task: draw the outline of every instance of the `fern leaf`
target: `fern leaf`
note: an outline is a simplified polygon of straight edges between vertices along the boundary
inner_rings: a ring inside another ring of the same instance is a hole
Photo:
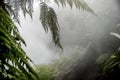
[[[55,3],[59,6],[60,3],[62,6],[66,6],[67,3],[72,9],[73,5],[78,9],[82,9],[91,13],[95,14],[93,10],[88,6],[84,0],[54,0]]]
[[[24,75],[18,80],[33,80],[35,76],[37,80],[38,78],[39,80],[39,78],[35,72],[30,65],[29,61],[31,61],[26,54],[23,49],[22,49],[20,44],[25,44],[24,40],[22,38],[19,33],[18,29],[17,28],[9,17],[3,10],[4,9],[0,8],[0,68],[3,70],[0,70],[0,75],[1,73],[4,78],[6,77],[11,78],[17,80],[18,76]],[[1,76],[0,78],[1,80]]]
[[[40,8],[41,6],[40,13],[40,20],[46,32],[48,32],[48,30],[49,28],[52,34],[53,40],[55,44],[56,45],[60,47],[62,50],[62,47],[60,43],[59,29],[59,25],[57,19],[57,17],[55,11],[54,12],[53,8],[49,7],[46,3],[42,2]]]

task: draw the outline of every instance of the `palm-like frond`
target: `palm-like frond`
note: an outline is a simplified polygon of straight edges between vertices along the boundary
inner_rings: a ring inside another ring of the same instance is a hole
[[[21,47],[21,44],[24,44],[25,46],[25,43],[21,36],[20,36],[19,32],[17,28],[11,20],[3,10],[4,9],[0,8],[0,35],[1,33],[0,38],[0,69],[1,67],[0,72],[0,79],[7,78],[12,78],[13,80],[21,80],[21,79],[26,80],[33,80],[33,77],[31,76],[36,76],[37,78],[37,75],[32,68],[29,63],[29,61],[31,61],[28,57],[24,51]],[[23,77],[19,77],[20,76],[20,75]],[[19,79],[18,78],[18,76],[19,78]]]
[[[95,14],[94,12],[87,4],[84,0],[54,0],[54,1],[58,6],[61,5],[65,7],[67,3],[71,8],[74,6],[79,9],[83,9],[84,10],[92,13]],[[40,0],[46,2],[50,2],[52,0]]]
[[[67,3],[72,9],[73,5],[75,5],[76,8],[85,10],[94,14],[95,14],[93,10],[88,6],[84,0],[54,0],[57,5],[61,4],[62,6],[66,6]]]
[[[22,44],[26,45],[24,41],[20,35],[18,30],[16,26],[14,24],[12,20],[14,19],[16,21],[20,24],[19,17],[19,11],[22,10],[25,17],[27,13],[28,14],[31,16],[32,19],[33,7],[33,0],[0,0],[0,79],[6,79],[11,78],[14,80],[31,80],[35,79],[33,77],[39,78],[36,74],[32,68],[29,63],[29,61],[31,61],[27,56],[23,49],[21,48],[21,44]],[[59,29],[59,25],[58,23],[56,14],[54,10],[43,1],[52,1],[50,0],[41,0],[40,11],[40,20],[46,32],[47,32],[49,28],[51,32],[53,36],[52,35],[54,43],[61,48],[62,48],[61,44],[60,43]],[[83,0],[54,0],[58,5],[60,4],[63,6],[65,6],[67,2],[69,6],[70,5],[71,9],[75,4],[75,7],[79,9],[81,8],[84,10],[94,13],[86,4]],[[23,77],[20,77],[21,76]]]
[[[55,44],[56,45],[62,48],[60,42],[59,34],[57,17],[54,10],[52,9],[54,8],[52,8],[47,5],[46,5],[47,7],[45,8],[42,6],[47,3],[45,2],[49,2],[52,0],[40,0],[41,2],[42,3],[40,7],[41,7],[41,11],[40,16],[41,18],[40,19],[45,30],[46,32],[48,28],[48,26],[51,31],[53,36],[53,40]],[[22,10],[25,17],[27,12],[32,18],[33,6],[33,0],[1,0],[2,4],[3,4],[2,6],[4,10],[7,13],[11,16],[11,18],[18,22],[20,25],[19,16],[19,11]],[[67,4],[72,8],[73,6],[74,4],[76,8],[85,10],[86,11],[90,12],[94,14],[93,10],[82,0],[54,0],[55,3],[59,5],[60,3],[63,7],[64,6]],[[49,13],[51,12],[53,14],[48,14],[46,15],[45,11],[44,13],[45,10],[43,9],[47,9],[46,8],[51,10],[47,10],[49,11]],[[48,24],[47,22],[43,23],[46,18],[47,20],[48,18],[50,22]],[[52,20],[51,22],[49,18],[51,18]],[[54,25],[52,28],[51,26],[54,24]],[[41,15],[41,14],[43,14],[45,15]],[[43,18],[42,16],[43,16],[45,17]],[[44,20],[43,20],[41,19],[45,19]],[[50,24],[53,23],[52,25]],[[43,12],[42,10],[44,10]],[[50,17],[51,15],[52,17]],[[56,18],[56,22],[55,20]],[[44,4],[43,3],[44,1]],[[49,17],[48,16],[49,15]]]
[[[62,50],[62,47],[60,43],[59,30],[59,25],[57,20],[57,16],[53,8],[52,8],[45,3],[52,1],[50,0],[41,0],[40,9],[40,19],[45,31],[47,32],[48,31],[48,27],[52,33],[53,37],[53,40],[55,44],[56,45],[60,47]],[[79,9],[82,8],[82,9],[92,13],[95,14],[93,10],[82,0],[54,0],[56,4],[59,4],[57,5],[62,4],[60,5],[65,6],[68,2],[68,5],[72,8],[74,4],[75,6],[75,7]]]
[[[26,13],[28,13],[32,18],[33,6],[33,0],[3,0],[4,2],[4,6],[3,6],[5,11],[9,14],[12,18],[13,19],[19,23],[20,23],[19,20],[19,11],[22,10],[25,17]]]
[[[49,7],[46,3],[42,2],[40,6],[41,6],[40,13],[40,19],[43,26],[46,32],[48,32],[48,28],[49,28],[52,34],[53,38],[53,40],[57,46],[59,46],[62,50],[62,47],[59,40],[60,40],[59,35],[59,26],[56,15],[55,10],[54,12],[53,8]]]

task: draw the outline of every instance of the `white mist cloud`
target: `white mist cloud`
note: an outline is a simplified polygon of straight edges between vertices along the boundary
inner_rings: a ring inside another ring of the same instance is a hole
[[[57,5],[51,4],[50,4],[55,10],[57,14],[58,20],[60,24],[61,27],[60,32],[61,38],[61,42],[64,48],[64,53],[68,53],[73,51],[72,50],[76,49],[76,47],[85,45],[87,40],[89,40],[88,41],[96,38],[104,34],[104,33],[108,28],[110,29],[119,22],[117,21],[120,20],[120,18],[118,18],[119,14],[119,9],[117,5],[116,4],[115,0],[85,0],[92,9],[96,12],[97,16],[81,10],[80,11],[75,9],[76,8],[71,9],[71,8],[67,6],[67,8],[58,7]],[[35,7],[33,15],[33,21],[27,14],[26,19],[23,18],[23,14],[21,17],[21,26],[19,29],[22,36],[26,42],[27,43],[27,47],[23,47],[27,53],[30,58],[37,64],[49,63],[51,60],[52,59],[56,58],[59,56],[60,50],[54,46],[54,43],[52,42],[51,35],[50,33],[46,34],[39,20],[39,7],[38,2],[36,2],[34,7]]]
[[[20,17],[21,23],[21,27],[19,27],[20,33],[25,41],[27,45],[25,48],[23,45],[23,48],[31,59],[32,59],[35,64],[46,64],[51,62],[50,60],[55,57],[56,57],[57,53],[55,54],[53,53],[55,53],[51,48],[50,50],[49,45],[53,44],[51,37],[51,34],[49,33],[45,33],[45,32],[39,20],[39,6],[35,6],[33,17],[33,21],[30,17],[30,16],[27,15],[25,19],[22,14],[22,12]]]

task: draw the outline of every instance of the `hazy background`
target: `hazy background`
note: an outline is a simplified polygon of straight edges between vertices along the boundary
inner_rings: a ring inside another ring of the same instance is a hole
[[[53,3],[49,5],[55,9],[58,19],[59,23],[61,27],[60,28],[61,44],[62,44],[64,49],[63,54],[66,55],[67,53],[71,53],[76,51],[77,49],[86,47],[86,44],[87,46],[89,42],[94,41],[98,39],[104,35],[107,34],[113,30],[116,26],[116,25],[120,23],[120,11],[119,0],[85,0],[88,4],[94,11],[97,15],[97,16],[82,10],[78,10],[75,8],[71,8],[67,6],[65,7],[67,8],[59,6],[61,7],[59,7],[55,4]],[[32,21],[29,16],[25,16],[27,17],[25,19],[21,13],[21,27],[19,27],[20,33],[26,42],[27,43],[27,47],[22,46],[27,53],[29,57],[33,60],[35,64],[46,64],[50,62],[54,59],[59,57],[59,54],[61,54],[61,50],[57,47],[55,47],[53,42],[52,41],[51,33],[46,34],[39,20],[39,13],[40,11],[39,6],[37,1],[34,6],[34,10],[33,19]]]

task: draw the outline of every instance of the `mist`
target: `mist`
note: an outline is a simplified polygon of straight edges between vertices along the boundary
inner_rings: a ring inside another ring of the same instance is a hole
[[[66,66],[64,67],[58,75],[56,79],[57,80],[94,80],[96,76],[98,70],[96,62],[97,58],[104,53],[108,53],[108,51],[113,51],[117,48],[119,48],[120,41],[109,34],[111,32],[119,32],[119,28],[116,28],[120,21],[120,7],[118,2],[114,0],[105,1],[103,0],[94,0],[90,1],[86,0],[86,1],[89,5],[95,12],[97,15],[97,16],[83,12],[82,11],[78,12],[78,10],[69,11],[65,12],[67,10],[63,10],[66,14],[61,15],[59,19],[62,25],[62,26],[66,26],[65,27],[61,27],[62,42],[63,43],[66,50],[67,51],[69,51],[77,46],[78,47],[82,47],[87,48],[86,50],[86,52],[84,52],[84,55],[80,55],[78,56],[83,56],[83,58],[79,57],[76,62],[70,64],[73,65],[77,65],[71,68],[72,67],[67,68],[69,69],[64,69]],[[64,18],[65,16],[65,21],[62,19],[60,19],[61,17]],[[69,70],[69,72],[65,72],[68,71]],[[62,12],[60,13],[62,14]],[[63,15],[64,17],[62,17]],[[88,48],[86,47],[90,47]],[[71,65],[67,65],[69,66]],[[65,23],[66,22],[68,23]]]
[[[92,41],[98,39],[106,34],[108,34],[115,28],[117,24],[119,24],[120,17],[119,13],[120,13],[119,7],[120,7],[117,2],[117,0],[111,0],[107,1],[101,0],[90,0],[92,1],[87,0],[86,1],[91,8],[93,9],[96,14],[97,15],[94,15],[88,12],[81,10],[76,10],[76,8],[72,8],[72,10],[70,7],[66,6],[66,8],[62,7],[59,7],[53,3],[54,4],[50,4],[55,10],[57,14],[58,19],[60,26],[60,30],[61,42],[64,48],[64,52],[62,53],[66,53],[66,50],[69,54],[69,50],[70,50],[74,48],[87,45],[86,40],[87,42]],[[43,29],[41,24],[39,20],[39,5],[37,4],[35,4],[35,8],[33,16],[34,16],[33,20],[32,21],[28,15],[24,20],[24,17],[21,17],[21,25],[20,32],[27,44],[27,47],[24,48],[26,49],[28,54],[33,58],[36,59],[35,57],[35,53],[39,55],[48,53],[49,56],[55,53],[56,55],[56,50],[54,50],[54,48],[56,49],[53,44],[52,42],[51,35],[50,33],[46,34]],[[32,60],[34,61],[42,61],[38,59],[36,60]],[[37,58],[41,57],[39,56],[36,55]],[[46,50],[41,49],[44,47]],[[58,53],[60,52],[58,51],[57,51]],[[40,51],[42,50],[43,52]],[[32,57],[33,55],[34,57]],[[38,63],[40,62],[36,62]]]
[[[34,8],[33,20],[32,21],[28,15],[25,19],[21,15],[21,27],[19,27],[20,33],[27,44],[27,48],[23,46],[23,48],[31,59],[32,59],[35,64],[48,64],[52,62],[52,60],[59,58],[61,54],[65,56],[71,53],[74,53],[76,50],[83,49],[82,54],[79,55],[76,60],[78,62],[76,66],[70,70],[71,74],[66,73],[61,70],[61,71],[58,75],[55,80],[59,80],[62,78],[62,80],[94,80],[93,78],[95,77],[95,73],[97,73],[96,62],[96,58],[97,60],[98,56],[111,50],[113,50],[119,47],[120,41],[112,36],[111,34],[110,36],[110,32],[118,32],[120,31],[117,27],[117,26],[120,22],[120,1],[118,0],[85,0],[86,2],[95,13],[96,15],[93,14],[82,10],[83,9],[79,10],[74,7],[71,9],[67,4],[66,7],[58,7],[58,5],[54,4],[54,2],[50,4],[49,5],[53,7],[57,15],[59,24],[60,24],[60,34],[61,40],[60,40],[63,47],[63,53],[59,48],[55,46],[52,40],[52,37],[50,32],[46,33],[45,32],[39,20],[39,6],[34,6],[35,10]],[[75,63],[71,63],[71,65],[76,63],[74,62]],[[61,78],[61,73],[62,71],[62,76]]]

